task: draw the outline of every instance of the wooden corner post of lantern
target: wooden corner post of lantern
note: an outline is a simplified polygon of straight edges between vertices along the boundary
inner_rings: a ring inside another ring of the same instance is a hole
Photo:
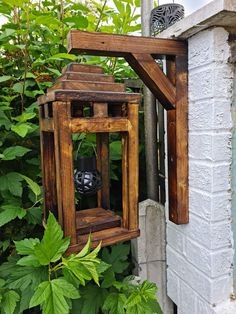
[[[173,39],[165,39],[120,35],[115,35],[103,33],[93,33],[73,30],[68,34],[69,48],[69,53],[85,53],[95,55],[118,57],[124,57],[130,65],[156,97],[167,111],[168,163],[169,219],[176,224],[185,224],[189,222],[188,199],[188,122],[187,118],[188,108],[187,68],[188,60],[188,53],[187,42]],[[160,59],[165,55],[167,62],[167,75],[165,75],[158,64],[154,59]]]
[[[43,175],[44,197],[44,216],[47,217],[49,210],[55,214],[63,228],[65,236],[71,236],[71,245],[68,252],[76,252],[84,246],[91,232],[94,247],[101,241],[103,246],[134,238],[139,235],[138,220],[138,114],[140,94],[126,93],[123,84],[115,83],[113,77],[103,74],[101,67],[88,65],[70,64],[52,88],[48,89],[47,94],[38,98],[40,109],[41,154]],[[117,132],[121,133],[122,151],[122,213],[121,217],[110,209],[109,154],[109,133]],[[76,133],[96,133],[96,158],[80,159],[77,166],[74,160],[72,135]],[[75,201],[75,187],[80,194],[97,194],[97,207],[78,210]],[[85,113],[85,109],[89,109],[89,114]]]

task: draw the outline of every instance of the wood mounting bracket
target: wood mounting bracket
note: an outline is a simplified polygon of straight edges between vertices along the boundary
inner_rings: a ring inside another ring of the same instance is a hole
[[[68,34],[68,51],[75,54],[84,53],[93,55],[117,57],[124,57],[129,64],[167,111],[168,162],[169,210],[169,219],[176,224],[185,224],[189,222],[188,203],[188,98],[187,76],[188,68],[188,52],[187,43],[181,40],[152,38],[146,37],[122,35],[118,35],[103,33],[96,33],[73,30]],[[167,74],[165,75],[155,59],[160,59],[166,55],[167,65]]]

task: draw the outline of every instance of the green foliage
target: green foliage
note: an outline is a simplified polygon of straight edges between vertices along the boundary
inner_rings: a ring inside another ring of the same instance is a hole
[[[91,238],[89,237],[88,241],[84,248],[79,253],[64,257],[63,256],[67,249],[69,244],[68,238],[63,238],[63,233],[61,228],[52,214],[50,212],[43,236],[41,241],[37,238],[30,238],[15,242],[17,255],[14,257],[9,257],[8,261],[4,263],[0,266],[0,280],[0,308],[7,314],[13,314],[17,307],[17,313],[21,313],[26,309],[40,306],[42,314],[73,313],[84,313],[97,314],[101,309],[103,313],[115,313],[119,314],[126,313],[149,314],[154,313],[161,314],[155,295],[157,289],[155,285],[146,281],[141,284],[134,282],[133,277],[126,278],[120,282],[116,280],[116,274],[120,274],[126,269],[128,264],[126,261],[129,250],[129,245],[120,244],[111,248],[110,252],[105,248],[101,254],[103,261],[98,256],[101,246],[100,244],[91,252]],[[114,279],[108,287],[100,287],[99,280],[107,281],[107,272],[110,268],[113,273]]]
[[[124,60],[109,58],[85,56],[77,56],[67,53],[67,35],[69,30],[73,28],[91,31],[106,31],[124,34],[140,30],[139,15],[137,14],[140,4],[138,0],[129,0],[115,1],[113,6],[107,0],[99,1],[92,1],[86,5],[67,0],[59,2],[52,0],[42,1],[0,0],[0,13],[4,18],[4,22],[0,29],[0,85],[1,89],[0,94],[0,224],[3,228],[0,233],[4,245],[0,244],[0,261],[4,259],[13,247],[13,240],[22,238],[26,235],[31,236],[40,229],[37,224],[41,222],[41,209],[42,205],[41,190],[41,181],[39,141],[38,112],[36,98],[45,92],[47,88],[51,86],[54,79],[61,75],[62,68],[71,61],[86,62],[92,64],[98,64],[104,67],[106,72],[115,74],[118,80],[135,75]],[[120,176],[119,164],[121,156],[121,149],[119,139],[112,139],[111,147],[111,180],[119,181]],[[90,154],[92,148],[91,143],[95,145],[94,139],[88,136],[83,146],[83,155]],[[82,138],[76,140],[77,147]]]
[[[155,313],[158,314],[162,314],[162,311],[156,299],[155,295],[157,291],[156,285],[145,280],[141,285],[136,281],[134,276],[131,276],[124,279],[123,282],[115,282],[113,286],[115,287],[116,291],[109,294],[104,303],[102,308],[105,313],[114,314],[116,313],[121,314],[127,313],[128,314],[151,314]]]
[[[5,279],[2,282],[4,289],[2,295],[3,309],[5,309],[5,299],[9,301],[8,304],[14,312],[16,302],[20,301],[18,305],[20,314],[25,309],[40,305],[43,314],[69,313],[71,306],[71,300],[80,298],[79,285],[92,280],[99,286],[99,276],[110,266],[101,261],[97,256],[100,249],[100,244],[95,250],[90,251],[91,240],[90,237],[85,247],[80,253],[66,257],[62,257],[68,248],[69,242],[69,238],[63,238],[63,233],[61,228],[54,217],[50,212],[42,240],[30,238],[15,242],[16,248],[18,255],[14,258],[9,258],[8,262],[4,263],[0,266],[0,276]],[[4,310],[8,313],[14,313],[8,311]]]
[[[43,313],[72,313],[95,314],[99,312],[110,313],[138,313],[139,302],[133,301],[132,297],[155,309],[154,300],[143,290],[137,291],[130,285],[121,282],[122,287],[117,288],[128,269],[129,244],[121,244],[101,250],[99,245],[94,251],[90,250],[91,239],[81,252],[67,257],[63,256],[69,245],[69,238],[63,238],[63,232],[54,217],[50,214],[43,236],[40,228],[42,208],[38,115],[36,98],[52,86],[54,79],[61,75],[61,69],[71,61],[85,62],[103,66],[106,72],[115,75],[117,81],[136,76],[123,59],[72,55],[67,53],[66,38],[69,30],[75,28],[91,31],[102,31],[122,34],[137,32],[141,29],[138,12],[140,5],[140,0],[127,0],[115,1],[113,6],[107,0],[99,1],[92,1],[87,5],[67,0],[59,2],[52,0],[43,1],[15,0],[0,0],[0,14],[6,19],[0,30],[0,144],[0,263],[0,311],[7,314],[21,313],[25,310],[36,306],[40,307]],[[111,174],[112,183],[120,181],[121,140],[113,133],[110,138]],[[94,136],[81,134],[73,139],[77,148],[83,139],[83,154],[90,154],[96,141]]]

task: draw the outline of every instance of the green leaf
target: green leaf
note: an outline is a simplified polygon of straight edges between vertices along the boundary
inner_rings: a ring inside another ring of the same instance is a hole
[[[77,28],[87,28],[88,24],[88,22],[87,18],[81,15],[77,15],[79,16],[68,17],[63,20],[63,22],[69,25],[70,26],[75,26]]]
[[[39,196],[41,194],[41,190],[39,185],[31,179],[28,177],[21,174],[20,173],[21,178],[25,180],[27,183],[29,187],[36,196]]]
[[[63,258],[62,261],[67,271],[77,278],[82,285],[85,285],[85,281],[93,279],[98,286],[99,284],[99,274],[98,270],[100,262],[100,261],[97,257],[97,255],[100,249],[101,245],[99,245],[91,252],[89,252],[91,241],[90,236],[87,242],[87,243],[81,252],[76,255],[72,255],[66,258]]]
[[[40,265],[40,264],[37,257],[33,254],[31,255],[22,257],[17,263],[17,265],[24,266],[35,267],[39,267]]]
[[[2,157],[2,160],[12,160],[18,158],[16,157],[21,157],[23,156],[30,151],[32,150],[22,146],[12,146],[7,148],[2,152],[2,153],[4,157]]]
[[[127,313],[133,314],[131,313],[150,314],[157,313],[161,314],[160,308],[156,297],[157,288],[155,284],[150,282],[146,280],[141,284],[137,285],[133,285],[130,296],[129,296],[125,306]]]
[[[104,279],[101,285],[102,288],[108,288],[112,286],[115,281],[116,280],[114,271],[113,270],[111,266],[104,274]]]
[[[13,78],[10,76],[0,76],[0,83],[11,80]]]
[[[35,23],[38,24],[40,24],[48,26],[58,26],[60,25],[60,21],[57,19],[49,15],[42,15],[40,16],[35,19]]]
[[[49,59],[48,57],[49,62],[51,60],[59,60],[68,59],[74,61],[76,58],[76,56],[72,54],[63,53],[60,53],[56,54],[52,56]]]
[[[35,224],[33,225],[41,224],[42,220],[42,208],[38,207],[35,207],[28,209],[25,218],[29,224]]]
[[[63,232],[60,225],[58,223],[52,213],[50,213],[48,218],[45,232],[42,240],[41,243],[35,245],[35,255],[38,259],[41,265],[47,265],[51,262],[55,262],[61,258],[63,253],[66,251],[69,245],[71,239],[67,238],[63,239]]]
[[[122,148],[121,141],[114,141],[109,145],[110,147],[110,159],[113,160],[121,160],[122,158]]]
[[[48,71],[52,72],[54,74],[58,77],[62,74],[61,73],[60,71],[56,69],[48,68]]]
[[[18,82],[14,84],[12,88],[13,88],[13,90],[17,93],[22,94],[23,92],[24,87],[23,86],[23,82]]]
[[[13,7],[23,7],[23,3],[25,3],[21,0],[3,0],[3,2]]]
[[[116,7],[121,14],[124,14],[125,10],[125,8],[123,4],[122,4],[120,0],[113,0],[114,3]]]
[[[128,244],[124,244],[120,243],[122,244],[118,244],[111,247],[111,251],[109,252],[108,248],[104,248],[102,252],[102,260],[111,265],[112,268],[115,273],[121,273],[127,268],[129,264],[127,260],[129,252],[130,252],[130,245]]]
[[[10,273],[7,281],[9,289],[19,289],[23,292],[29,288],[34,290],[42,281],[46,280],[48,273],[47,269],[44,267],[37,267],[37,269],[34,267],[24,267],[17,264],[15,264]]]
[[[5,127],[5,129],[9,130],[11,125],[11,122],[6,115],[3,110],[0,110],[0,127],[3,126]]]
[[[102,308],[104,310],[109,312],[109,314],[125,314],[125,304],[127,300],[125,294],[119,293],[110,293],[107,297]]]
[[[32,131],[32,127],[29,124],[25,123],[21,123],[19,124],[13,125],[11,128],[12,131],[16,133],[20,136],[24,138],[31,129]]]
[[[78,292],[75,287],[64,279],[59,278],[53,280],[44,282],[39,285],[34,294],[30,302],[30,308],[38,305],[42,305],[43,314],[69,314],[69,307],[66,298],[75,299],[79,298],[80,296]]]
[[[19,241],[14,241],[16,248],[17,253],[21,255],[28,255],[34,253],[34,248],[36,244],[40,242],[39,239],[35,238],[26,238],[26,239]]]
[[[5,205],[1,206],[2,211],[0,213],[0,227],[6,224],[16,218],[22,219],[26,214],[26,210],[23,209],[23,208],[16,206],[8,205]]]
[[[4,293],[3,298],[1,303],[1,307],[2,307],[5,313],[6,314],[13,314],[16,306],[16,304],[19,300],[20,298],[18,294],[15,291],[11,290]]]
[[[18,116],[13,118],[13,120],[15,120],[19,122],[23,123],[34,118],[36,115],[36,113],[32,112],[26,112],[22,113],[22,114]]]
[[[22,194],[22,185],[21,183],[22,179],[17,172],[11,172],[1,177],[0,178],[0,191],[4,191],[6,190],[10,191],[13,195],[17,196],[21,196]]]
[[[83,302],[81,305],[81,313],[79,314],[95,314],[99,313],[99,310],[102,306],[109,292],[105,289],[99,288],[98,286],[90,285],[85,285],[87,286],[82,289],[81,294],[83,298]]]
[[[13,35],[14,33],[15,35],[16,30],[12,29],[10,29],[6,28],[2,33],[0,36],[0,41],[4,40],[2,39],[7,40],[5,39]]]

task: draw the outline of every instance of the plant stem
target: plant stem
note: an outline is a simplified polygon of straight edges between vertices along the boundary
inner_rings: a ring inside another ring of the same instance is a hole
[[[101,12],[99,17],[95,28],[95,32],[98,31],[99,27],[103,17],[103,12],[104,14],[105,7],[107,3],[107,0],[105,0],[103,5],[102,8]]]

